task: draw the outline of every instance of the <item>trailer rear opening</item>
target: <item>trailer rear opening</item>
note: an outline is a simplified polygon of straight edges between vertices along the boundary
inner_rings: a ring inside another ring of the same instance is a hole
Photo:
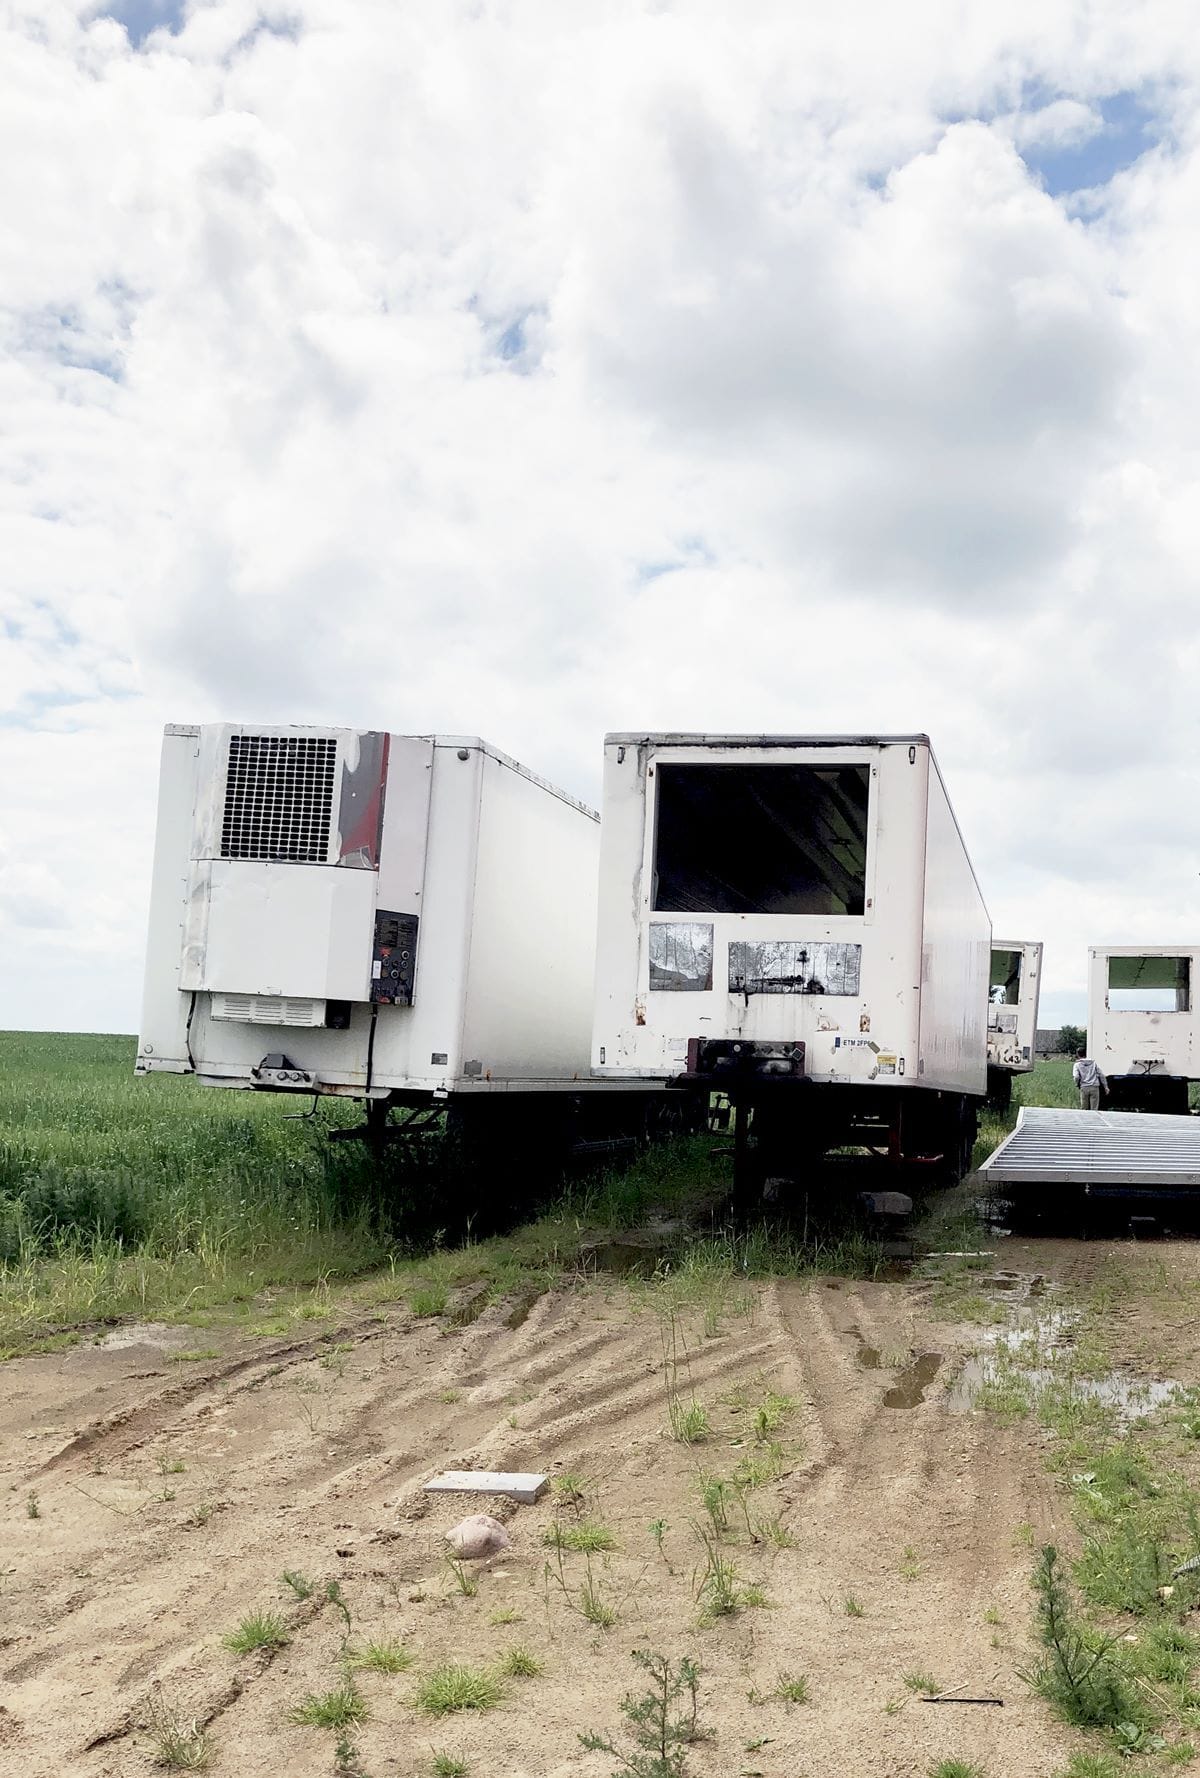
[[[605,1079],[663,1079],[698,1093],[718,1084],[739,1102],[739,1172],[765,1178],[797,1178],[814,1156],[832,1147],[859,1145],[944,1176],[958,1177],[969,1159],[977,1107],[985,1092],[990,923],[927,738],[654,735],[609,735],[606,748],[593,1065]]]
[[[1108,1078],[1110,1108],[1181,1114],[1188,1112],[1188,1082],[1200,1077],[1200,1044],[1193,990],[1200,947],[1178,946],[1092,946],[1089,955],[1088,1049]]]

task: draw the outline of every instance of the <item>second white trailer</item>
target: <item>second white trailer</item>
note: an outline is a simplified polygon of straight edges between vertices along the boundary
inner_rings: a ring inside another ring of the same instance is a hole
[[[1010,1102],[1014,1075],[1031,1072],[1036,1062],[1036,1039],[1043,946],[1040,942],[993,939],[987,1022],[988,1101],[994,1107],[1006,1110]]]
[[[612,734],[606,739],[593,1067],[606,1080],[671,1079],[682,1087],[726,1089],[753,1113],[760,1174],[794,1172],[794,1157],[849,1143],[885,1146],[892,1158],[932,1161],[957,1178],[969,1160],[977,1108],[986,1091],[990,921],[928,738],[731,736],[664,734]],[[751,1115],[737,1124],[748,1135]]]
[[[1200,975],[1200,946],[1094,946],[1089,949],[1088,1052],[1108,1078],[1110,1107],[1169,1113],[1188,1111],[1188,1082],[1200,1077],[1200,1032],[1195,992]]]

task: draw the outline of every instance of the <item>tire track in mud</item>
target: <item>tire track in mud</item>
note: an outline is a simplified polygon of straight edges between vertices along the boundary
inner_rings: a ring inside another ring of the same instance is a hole
[[[224,1389],[235,1379],[244,1378],[235,1394],[257,1389],[284,1370],[309,1360],[323,1347],[351,1341],[358,1346],[395,1330],[366,1317],[355,1322],[239,1356],[213,1368],[199,1369],[155,1394],[148,1402],[135,1403],[97,1419],[72,1436],[68,1442],[28,1474],[31,1482],[70,1465],[75,1459],[86,1456],[92,1464],[101,1453],[108,1459],[129,1454],[153,1438],[173,1429],[165,1423],[192,1409],[194,1419],[206,1411],[205,1395]]]

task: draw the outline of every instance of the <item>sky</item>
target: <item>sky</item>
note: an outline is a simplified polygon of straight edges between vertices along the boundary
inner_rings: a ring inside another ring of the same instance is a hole
[[[848,1],[838,8],[696,0],[101,0],[0,0],[0,1027],[136,1031],[161,729],[166,721],[286,721],[481,735],[594,803],[605,730],[930,732],[999,937],[1045,940],[1043,1024],[1083,1016],[1088,943],[1200,941],[1196,582],[1200,550],[1200,35],[1183,0]]]

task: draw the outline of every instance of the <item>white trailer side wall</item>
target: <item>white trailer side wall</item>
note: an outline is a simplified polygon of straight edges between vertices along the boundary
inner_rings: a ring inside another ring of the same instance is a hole
[[[1106,1075],[1149,1074],[1195,1079],[1200,1077],[1200,1011],[1196,1005],[1200,994],[1200,947],[1186,945],[1170,946],[1127,945],[1089,948],[1088,1023],[1088,1054],[1098,1062]],[[1136,1011],[1110,1007],[1108,987],[1110,958],[1181,958],[1190,959],[1191,1003],[1187,1010]]]
[[[463,1073],[490,1079],[590,1079],[591,1008],[600,838],[599,816],[490,753],[484,756],[461,1056]]]
[[[991,953],[990,919],[935,761],[930,753],[924,877],[924,916],[921,970],[919,1075],[924,1085],[976,1095],[986,1092],[986,1015]]]
[[[167,1072],[186,1071],[188,997],[179,991],[188,900],[191,841],[196,796],[200,729],[173,725],[164,732],[161,754],[155,841],[153,859],[139,1053]]]

